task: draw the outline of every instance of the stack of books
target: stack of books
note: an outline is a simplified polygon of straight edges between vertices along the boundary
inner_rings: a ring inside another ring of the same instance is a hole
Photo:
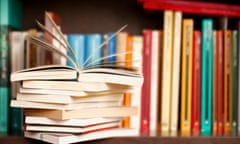
[[[129,106],[123,106],[123,93],[130,92],[136,87],[141,87],[143,80],[142,74],[135,68],[131,67],[119,66],[111,64],[100,64],[88,66],[85,68],[80,69],[75,59],[68,56],[68,54],[62,53],[58,48],[39,38],[32,36],[28,36],[26,40],[28,44],[33,44],[46,49],[53,51],[62,56],[72,63],[73,67],[58,65],[50,65],[31,68],[18,71],[11,74],[11,82],[21,82],[21,86],[15,100],[11,100],[11,106],[23,108],[25,117],[24,130],[25,137],[36,139],[52,143],[71,143],[98,139],[102,138],[124,136],[134,136],[138,135],[138,130],[121,128],[121,122],[124,117],[134,115],[137,113],[137,107]],[[46,15],[49,20],[58,34],[58,37],[53,34],[44,26],[39,23],[40,28],[57,40],[68,52],[73,54],[69,45],[62,33],[56,26],[56,25],[46,12]]]

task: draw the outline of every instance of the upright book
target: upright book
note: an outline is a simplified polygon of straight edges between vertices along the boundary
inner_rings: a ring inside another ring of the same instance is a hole
[[[206,19],[202,20],[202,78],[201,105],[201,134],[204,135],[210,135],[212,130],[212,54],[213,34],[213,20],[211,19]]]
[[[192,90],[192,59],[193,39],[193,33],[194,23],[193,19],[183,19],[183,30],[182,49],[182,71],[181,90],[181,95],[182,93],[181,102],[181,124],[180,126],[182,135],[190,135],[191,133],[191,110]]]

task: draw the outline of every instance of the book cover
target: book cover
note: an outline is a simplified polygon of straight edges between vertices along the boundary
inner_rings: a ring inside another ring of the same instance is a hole
[[[201,114],[201,31],[196,30],[194,31],[193,46],[193,54],[192,73],[192,104],[191,123],[191,127],[192,135],[199,135],[200,133],[200,128],[201,118],[200,120]]]
[[[239,45],[238,38],[238,32],[237,30],[233,30],[232,33],[232,123],[232,135],[236,135],[237,133],[238,125],[237,121],[238,123],[238,55],[238,43]]]
[[[213,41],[213,23],[212,19],[203,19],[202,22],[202,81],[201,100],[201,134],[204,135],[210,135],[212,130],[212,57],[213,47],[212,49]]]
[[[227,30],[225,31],[224,32],[224,135],[229,135],[231,134],[231,130],[232,112],[232,32],[231,30]]]
[[[191,134],[191,113],[192,89],[192,59],[193,39],[193,33],[194,23],[193,19],[183,19],[183,30],[182,49],[182,71],[181,90],[181,119],[180,123],[181,133],[183,135],[187,135]]]
[[[170,129],[170,107],[171,93],[171,89],[172,63],[172,43],[173,23],[173,11],[164,11],[164,15],[163,34],[164,32],[163,39],[163,56],[162,69],[162,73],[161,96],[161,115],[162,113],[161,120],[161,132],[164,133],[168,133]]]
[[[171,109],[170,113],[171,117],[170,128],[171,133],[177,133],[178,129],[178,124],[179,118],[178,120],[179,108],[179,100],[180,95],[179,91],[180,85],[180,67],[181,49],[181,44],[182,26],[182,14],[180,11],[176,11],[175,13],[174,11],[174,17],[173,22],[174,20],[173,36],[172,34],[173,40],[173,47],[172,52],[173,50],[172,59],[172,77],[171,81],[172,79],[171,100]]]

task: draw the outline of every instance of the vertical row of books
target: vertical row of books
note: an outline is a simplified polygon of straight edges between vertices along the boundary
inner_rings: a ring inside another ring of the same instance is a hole
[[[11,82],[21,84],[17,91],[16,98],[11,100],[11,107],[19,107],[24,109],[24,133],[25,137],[37,139],[52,143],[70,143],[102,138],[124,136],[138,135],[138,130],[139,126],[130,127],[131,120],[131,116],[137,115],[138,111],[137,107],[140,102],[139,94],[143,80],[140,67],[139,59],[141,59],[141,48],[142,40],[141,36],[132,36],[126,32],[121,32],[124,27],[115,33],[110,33],[105,35],[99,34],[70,34],[64,35],[55,23],[49,13],[45,12],[46,20],[50,23],[44,26],[37,21],[38,25],[51,39],[44,39],[42,35],[30,34],[25,32],[21,32],[22,36],[21,44],[25,43],[27,58],[25,63],[31,63],[36,56],[28,54],[34,50],[36,54],[40,54],[36,52],[46,49],[52,51],[52,58],[54,58],[54,54],[58,54],[58,58],[65,57],[65,63],[62,61],[45,65],[38,64],[37,59],[35,65],[30,65],[25,69],[11,73]],[[131,105],[131,99],[136,103]],[[11,32],[12,36],[18,32]],[[138,62],[133,62],[134,58]],[[60,50],[61,46],[64,50]],[[35,50],[30,49],[35,47]],[[134,99],[139,101],[138,103]]]
[[[154,35],[154,30],[144,30],[143,33],[143,70],[144,80],[142,93],[141,132],[153,130],[159,130],[162,135],[175,135],[180,133],[182,135],[216,135],[220,136],[227,135],[235,135],[240,134],[239,127],[240,129],[239,109],[240,105],[239,100],[239,52],[239,33],[240,25],[239,16],[240,7],[221,4],[216,4],[197,2],[191,2],[193,7],[197,7],[204,4],[209,7],[209,11],[198,11],[191,8],[183,9],[191,3],[180,1],[161,1],[148,0],[142,1],[145,8],[163,10],[163,28],[160,32],[160,38]],[[229,13],[224,11],[225,7],[233,10]],[[205,14],[200,16],[192,15],[192,13],[198,13]],[[158,39],[158,43],[154,42],[154,39]],[[153,72],[157,68],[159,72]],[[157,95],[154,92],[158,88]],[[154,60],[155,56],[159,60]],[[187,10],[188,15],[184,14]],[[223,15],[218,15],[224,13]]]
[[[11,62],[10,53],[11,53],[9,40],[9,34],[12,28],[13,29],[20,29],[21,27],[21,1],[19,0],[1,0],[0,3],[0,132],[1,132],[5,133],[9,131],[13,131],[21,129],[19,123],[21,123],[20,121],[20,117],[19,115],[21,114],[20,109],[16,108],[10,108],[9,110],[9,102],[11,98],[15,96],[11,92],[10,85],[10,80],[9,78],[11,70],[13,71],[18,70],[18,66],[14,65],[16,66],[11,65],[10,60]]]

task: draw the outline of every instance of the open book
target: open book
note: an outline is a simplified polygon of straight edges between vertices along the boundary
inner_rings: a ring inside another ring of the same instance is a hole
[[[51,51],[58,54],[63,57],[64,57],[73,65],[72,67],[64,65],[65,66],[59,65],[53,65],[41,66],[22,70],[15,72],[11,74],[11,81],[38,80],[69,80],[83,82],[95,82],[112,83],[126,85],[137,86],[141,86],[143,79],[142,75],[137,68],[122,66],[118,65],[115,63],[111,63],[93,64],[96,62],[102,61],[107,58],[118,55],[125,55],[126,53],[117,54],[104,57],[100,59],[96,59],[95,62],[89,62],[90,58],[94,56],[94,52],[85,60],[84,64],[84,68],[80,68],[76,60],[76,57],[72,49],[68,43],[60,29],[56,25],[53,20],[49,17],[46,11],[46,15],[55,30],[59,36],[55,35],[56,34],[50,32],[47,28],[37,21],[38,26],[45,32],[49,34],[52,38],[59,42],[60,45],[66,49],[66,50],[71,56],[68,55],[59,50],[58,48],[51,44],[37,37],[33,36],[28,36],[26,39],[27,43],[30,43],[38,46],[38,48],[43,48]],[[107,40],[100,45],[100,46],[95,49],[95,52],[100,50],[105,44],[119,32],[127,26],[124,26]]]

